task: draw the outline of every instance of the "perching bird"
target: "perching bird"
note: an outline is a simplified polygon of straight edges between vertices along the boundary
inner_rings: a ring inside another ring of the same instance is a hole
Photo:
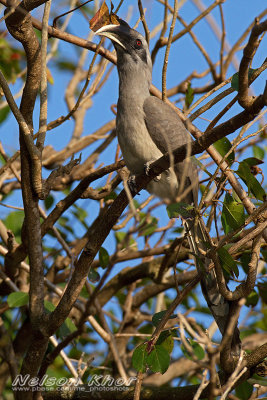
[[[139,174],[149,169],[149,164],[161,157],[164,153],[172,151],[182,145],[191,143],[191,137],[178,116],[170,106],[158,98],[151,96],[149,90],[152,78],[152,64],[148,45],[144,37],[125,22],[119,18],[119,25],[107,25],[100,28],[94,33],[109,38],[113,42],[117,55],[117,66],[119,77],[119,97],[117,107],[116,130],[122,154],[126,164],[132,176]],[[176,196],[182,192],[187,193],[181,201],[197,207],[198,199],[198,177],[196,164],[187,160],[177,164],[149,183],[146,189],[151,193],[170,202],[175,202]],[[229,319],[229,303],[219,292],[214,270],[204,273],[201,281],[203,294],[222,334],[225,330]],[[191,218],[187,219],[184,224],[187,230],[191,249],[199,257],[198,247],[203,239],[202,229],[194,227],[194,214],[192,210]],[[232,353],[239,354],[239,334],[236,328],[232,343]],[[179,188],[182,180],[183,188]]]

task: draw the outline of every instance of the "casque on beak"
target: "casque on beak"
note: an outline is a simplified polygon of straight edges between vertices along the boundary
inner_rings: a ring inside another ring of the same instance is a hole
[[[120,25],[112,24],[108,24],[110,25],[105,25],[97,30],[95,33],[95,35],[103,36],[108,38],[114,42],[118,43],[125,51],[126,49],[126,48],[119,38],[120,32]]]

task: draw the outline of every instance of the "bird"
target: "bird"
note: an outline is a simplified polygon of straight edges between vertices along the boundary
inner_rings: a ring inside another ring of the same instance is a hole
[[[148,45],[143,35],[129,26],[127,22],[118,17],[117,24],[110,24],[100,27],[94,34],[109,38],[113,43],[117,56],[117,67],[119,79],[119,94],[117,106],[116,125],[116,131],[123,158],[134,181],[134,176],[144,172],[149,173],[149,167],[152,162],[158,159],[167,152],[171,155],[172,151],[185,144],[191,148],[192,138],[177,114],[167,103],[156,97],[150,95],[150,88],[152,80],[152,63]],[[150,182],[145,189],[150,193],[162,199],[168,203],[174,203],[178,195],[184,194],[182,201],[191,206],[191,212],[183,221],[191,249],[197,258],[202,257],[199,248],[204,248],[205,236],[200,223],[194,224],[195,216],[194,211],[198,204],[198,173],[196,164],[190,158],[174,165]],[[231,303],[220,294],[214,269],[203,271],[203,263],[196,261],[197,268],[201,276],[201,286],[203,294],[220,331],[223,336],[229,320]],[[232,355],[238,355],[240,351],[239,331],[236,325],[232,340],[231,349]],[[206,266],[210,263],[205,262]]]

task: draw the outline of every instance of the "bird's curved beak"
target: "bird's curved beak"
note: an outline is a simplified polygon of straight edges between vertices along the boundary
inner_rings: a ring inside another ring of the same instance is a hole
[[[95,33],[95,35],[104,36],[117,43],[124,49],[126,50],[126,48],[119,38],[120,32],[120,25],[112,24],[108,24],[110,25],[105,25],[97,30]]]

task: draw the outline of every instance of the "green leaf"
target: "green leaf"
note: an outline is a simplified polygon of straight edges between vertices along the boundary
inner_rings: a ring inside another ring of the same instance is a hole
[[[24,219],[24,212],[22,211],[15,211],[13,212],[12,212],[6,217],[5,222],[6,228],[12,231],[16,237],[19,236],[20,236],[22,226]]]
[[[239,85],[239,76],[238,72],[236,73],[232,76],[231,82],[231,86],[234,90],[238,91]]]
[[[232,76],[231,85],[231,86],[234,90],[238,91],[239,87],[239,74],[238,72],[236,73]],[[256,72],[256,69],[249,68],[248,75],[249,79],[253,74],[255,70]]]
[[[200,360],[202,360],[205,356],[205,352],[203,348],[196,342],[191,339],[190,338],[190,343],[193,349],[194,355]]]
[[[251,306],[253,307],[257,305],[259,298],[259,297],[258,293],[254,290],[247,296],[245,305],[247,306]]]
[[[2,154],[0,154],[0,164],[5,165],[6,163],[6,161]]]
[[[47,312],[49,312],[49,313],[54,311],[56,307],[55,306],[54,304],[49,301],[45,300],[44,303],[44,307]]]
[[[226,193],[224,200],[222,214],[221,218],[223,227],[225,234],[229,233],[232,230],[234,230],[238,228],[244,224],[245,220],[245,216],[243,204],[240,202],[235,201],[232,196],[228,193]]]
[[[257,159],[263,160],[265,156],[265,152],[263,148],[256,145],[254,145],[252,149],[253,149],[253,153],[254,157],[259,158]]]
[[[202,360],[205,356],[205,352],[203,348],[195,341],[193,339],[189,338],[190,339],[186,339],[188,343],[192,349],[192,351],[196,357],[200,360]],[[184,345],[181,345],[181,349],[186,357],[191,360],[192,360],[193,357],[191,355],[187,350]]]
[[[45,207],[47,211],[53,204],[54,202],[54,197],[50,195],[48,195],[44,201]]]
[[[180,202],[176,203],[173,203],[167,206],[166,210],[170,219],[173,218],[178,218],[180,215],[184,217],[184,218],[191,217],[192,215],[192,211],[194,208],[193,206],[186,203]]]
[[[6,119],[10,111],[10,110],[9,106],[5,106],[7,107],[2,107],[4,108],[0,109],[0,124]]]
[[[267,281],[262,281],[258,282],[258,288],[260,296],[262,300],[266,305],[267,303]]]
[[[251,253],[249,251],[245,251],[241,254],[240,259],[241,265],[245,273],[248,273],[250,260],[251,260]]]
[[[147,343],[143,343],[137,347],[136,348],[133,353],[132,360],[132,364],[135,369],[140,372],[145,372],[146,370],[146,362],[148,354],[146,349],[147,347]]]
[[[72,320],[68,317],[67,317],[63,324],[60,327],[58,331],[59,336],[62,338],[66,337],[67,336],[71,333],[72,333],[78,329],[76,327]]]
[[[248,187],[248,191],[252,193],[255,197],[256,199],[264,201],[264,200],[266,196],[265,192],[263,188],[257,180],[252,174],[249,166],[246,162],[242,161],[239,165],[238,169],[236,172],[238,176],[242,179],[247,186]]]
[[[267,250],[266,250],[263,248],[261,248],[261,253],[263,258],[266,262],[267,264]]]
[[[94,283],[99,282],[100,278],[100,274],[98,273],[96,269],[92,268],[91,268],[88,274],[88,278],[90,282]]]
[[[252,394],[253,390],[253,386],[246,381],[243,382],[235,388],[235,393],[237,397],[241,400],[248,400]]]
[[[263,161],[261,159],[254,157],[250,157],[245,159],[242,161],[245,162],[251,167],[252,166],[263,164]]]
[[[101,247],[99,251],[99,259],[100,265],[104,270],[109,264],[109,254],[105,248],[103,247]]]
[[[164,316],[167,311],[168,310],[165,310],[161,311],[157,313],[155,313],[152,317],[152,323],[156,328],[162,320]],[[171,319],[177,318],[177,316],[176,315],[172,315],[168,318]]]
[[[169,330],[161,332],[161,333],[156,343],[156,345],[160,345],[163,346],[170,355],[173,349],[174,343],[173,337]]]
[[[9,293],[7,300],[7,302],[10,308],[20,307],[28,304],[29,300],[29,294],[24,292],[14,292],[10,294]]]
[[[186,109],[188,109],[192,103],[194,98],[194,92],[191,86],[191,82],[189,82],[186,92],[185,101]]]
[[[115,232],[115,237],[117,242],[119,243],[123,242],[127,234],[125,233],[127,232],[123,232],[121,231],[119,232]]]
[[[195,156],[191,156],[190,159],[193,163],[197,165],[202,171],[206,171],[205,172],[208,176],[212,177],[212,175],[206,168]]]
[[[157,228],[158,226],[158,222],[157,218],[153,217],[149,223],[145,224],[145,225],[141,230],[140,235],[143,236],[149,236],[153,234]]]
[[[238,277],[239,275],[239,271],[237,265],[235,261],[229,253],[225,246],[218,249],[218,253],[221,265],[228,273],[230,273],[234,272],[235,276]]]
[[[154,349],[148,354],[147,359],[147,364],[149,367],[154,373],[159,372],[163,375],[167,370],[169,366],[170,362],[170,356],[168,352],[166,350],[164,346],[160,345],[155,345]]]
[[[110,192],[105,198],[104,196],[104,201],[107,202],[109,200],[115,200],[117,196],[116,192],[114,191]]]
[[[131,246],[136,247],[136,243],[134,239],[128,236],[126,232],[122,232],[123,231],[119,232],[115,232],[115,238],[118,244],[122,245],[122,248],[126,248],[126,246]]]
[[[76,215],[76,218],[80,220],[80,222],[84,220],[88,215],[87,211],[85,209],[74,204],[75,209],[71,211],[73,212],[72,213],[75,217]]]
[[[263,377],[259,376],[256,372],[252,377],[248,379],[248,383],[252,384],[253,385],[258,385],[262,386],[267,387],[267,381],[266,377]],[[262,400],[265,399],[266,399],[266,397],[262,397]]]
[[[218,152],[223,157],[227,154],[232,147],[232,145],[228,138],[224,137],[223,138],[215,142],[214,145],[213,145]],[[229,164],[230,165],[234,162],[235,158],[235,154],[233,150],[227,157],[226,160]]]
[[[71,71],[75,71],[76,67],[75,63],[72,62],[66,59],[67,60],[62,59],[64,60],[58,61],[56,62],[56,66],[61,70],[67,71],[65,70]]]

